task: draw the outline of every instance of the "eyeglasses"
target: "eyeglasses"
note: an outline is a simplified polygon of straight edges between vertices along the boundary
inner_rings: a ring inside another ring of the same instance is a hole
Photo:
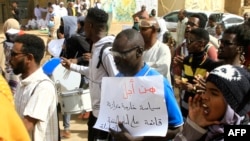
[[[135,47],[125,51],[115,51],[111,49],[110,51],[111,51],[113,56],[115,57],[119,57],[125,59],[123,58],[127,58],[127,55],[134,50],[138,48],[140,48],[140,46],[137,46]]]
[[[14,57],[20,54],[28,55],[26,54],[28,53],[24,53],[20,52],[22,53],[17,53],[11,50],[10,54],[12,58],[13,57]]]
[[[187,39],[187,44],[192,44],[194,42],[203,41],[201,40],[193,40]]]
[[[219,39],[218,42],[219,46],[220,45],[226,46],[237,45],[237,43],[233,42],[228,41],[230,40],[225,40]]]
[[[157,25],[156,21],[152,21],[142,20],[139,22],[139,27],[147,28],[148,27],[153,27],[156,23]]]
[[[186,25],[190,25],[192,27],[197,26],[198,28],[198,25],[192,22],[187,22]]]

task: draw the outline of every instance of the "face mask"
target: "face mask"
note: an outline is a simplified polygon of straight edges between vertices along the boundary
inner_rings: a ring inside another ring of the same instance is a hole
[[[54,26],[54,22],[53,21],[49,21],[48,26],[49,27],[53,27]]]

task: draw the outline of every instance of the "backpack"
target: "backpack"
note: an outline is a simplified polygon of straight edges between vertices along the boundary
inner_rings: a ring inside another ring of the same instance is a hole
[[[112,46],[112,42],[108,42],[106,43],[105,43],[102,47],[100,51],[99,55],[98,59],[99,57],[99,60],[96,67],[97,69],[100,67],[101,63],[106,72],[108,75],[108,73],[104,66],[103,65],[102,58],[104,50],[108,47]]]
[[[205,52],[207,53],[210,47],[212,47],[212,45],[208,43],[205,47]]]

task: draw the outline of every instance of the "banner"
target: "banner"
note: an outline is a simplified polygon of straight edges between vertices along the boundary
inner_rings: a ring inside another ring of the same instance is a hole
[[[124,125],[133,136],[165,136],[167,132],[168,126],[168,116],[165,101],[164,95],[163,76],[143,76],[141,77],[107,77],[103,78],[102,83],[100,112],[99,113],[98,119],[94,127],[101,130],[109,132],[109,127],[119,132],[118,122],[123,122]]]

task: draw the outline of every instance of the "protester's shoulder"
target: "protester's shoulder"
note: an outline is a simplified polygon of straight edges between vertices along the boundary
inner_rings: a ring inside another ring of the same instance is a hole
[[[112,47],[113,43],[115,39],[115,36],[113,35],[109,35],[104,37],[99,41],[98,41],[101,47],[105,47],[103,46],[107,47],[108,45],[108,47]]]
[[[150,67],[150,71],[148,72],[147,76],[151,76],[160,75],[163,77],[164,76],[155,69]]]
[[[158,46],[163,47],[167,47],[168,45],[159,40],[157,40],[156,44],[158,44]]]
[[[204,65],[208,71],[211,71],[216,68],[220,66],[221,64],[222,66],[222,62],[218,61],[215,61],[208,57],[207,59],[206,57],[206,62],[205,60]]]
[[[108,42],[112,41],[113,42],[114,41],[116,36],[114,34],[110,34],[104,37],[106,40],[111,40]]]
[[[102,45],[102,49],[100,50],[103,50],[103,54],[107,55],[110,54],[111,56],[111,51],[113,43],[114,42],[107,42]]]
[[[136,12],[132,15],[135,16],[141,13],[141,11],[137,11],[139,12]]]
[[[218,51],[217,47],[210,43],[209,42],[205,48],[206,53],[207,52],[210,57],[215,56],[213,55],[217,56],[217,51]],[[218,59],[216,58],[212,58],[216,60]]]
[[[210,41],[209,43],[208,41],[207,47],[217,49],[217,47]]]
[[[41,77],[37,78],[37,80],[34,80],[34,82],[46,85],[49,85],[54,87],[54,83],[49,76],[44,73],[42,68],[39,68],[38,72],[39,71],[37,74],[38,75]]]
[[[73,34],[69,39],[74,41],[75,40],[82,40],[86,41],[86,37],[80,34],[76,33],[77,34]]]
[[[158,45],[157,45],[160,51],[170,51],[169,46],[166,44],[160,41],[156,41],[158,42]]]
[[[209,34],[209,39],[211,44],[217,48],[219,47],[218,39],[215,37]]]

